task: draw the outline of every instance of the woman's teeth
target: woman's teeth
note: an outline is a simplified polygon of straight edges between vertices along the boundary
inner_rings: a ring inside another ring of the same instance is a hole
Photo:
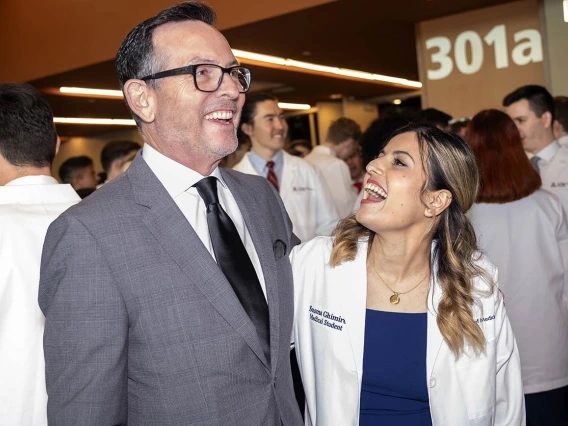
[[[387,198],[387,194],[383,189],[376,185],[369,183],[367,183],[365,187],[365,191],[372,196],[378,198],[386,199]]]

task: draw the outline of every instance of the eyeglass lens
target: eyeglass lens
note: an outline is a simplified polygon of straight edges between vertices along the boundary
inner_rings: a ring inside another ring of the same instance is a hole
[[[216,91],[221,84],[223,71],[220,67],[213,65],[199,65],[195,71],[195,79],[198,89],[204,91]],[[250,76],[248,70],[243,67],[233,67],[230,72],[231,77],[238,87],[240,92],[245,92],[248,90],[250,82]]]

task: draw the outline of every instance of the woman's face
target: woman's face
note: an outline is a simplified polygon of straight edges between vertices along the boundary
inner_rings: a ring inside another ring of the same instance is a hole
[[[425,212],[427,208],[422,201],[421,192],[426,176],[422,163],[418,143],[414,131],[395,136],[380,153],[378,157],[367,165],[363,188],[365,190],[360,208],[356,214],[356,218],[362,225],[379,234],[383,232],[406,230],[418,224],[430,224],[431,218],[425,216]]]

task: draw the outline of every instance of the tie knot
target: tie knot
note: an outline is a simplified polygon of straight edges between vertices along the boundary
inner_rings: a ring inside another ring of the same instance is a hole
[[[204,201],[207,208],[212,204],[218,203],[217,184],[217,178],[210,176],[199,181],[194,185],[196,188],[199,194]]]
[[[269,169],[273,169],[274,165],[275,165],[274,161],[268,161],[266,164],[266,165]]]
[[[540,172],[539,163],[541,160],[541,158],[540,157],[535,155],[536,156],[531,157],[531,159],[530,160],[532,164],[537,171],[538,172]]]

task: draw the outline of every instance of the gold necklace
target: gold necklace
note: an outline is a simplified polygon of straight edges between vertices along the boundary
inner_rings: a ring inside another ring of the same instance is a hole
[[[428,275],[429,277],[429,272],[427,272],[421,280],[413,287],[409,290],[405,292],[397,292],[392,289],[386,282],[382,277],[374,265],[374,262],[372,262],[371,265],[373,269],[380,279],[385,285],[393,294],[389,299],[391,304],[396,305],[400,302],[400,295],[406,294],[412,291],[418,287],[425,279]]]

